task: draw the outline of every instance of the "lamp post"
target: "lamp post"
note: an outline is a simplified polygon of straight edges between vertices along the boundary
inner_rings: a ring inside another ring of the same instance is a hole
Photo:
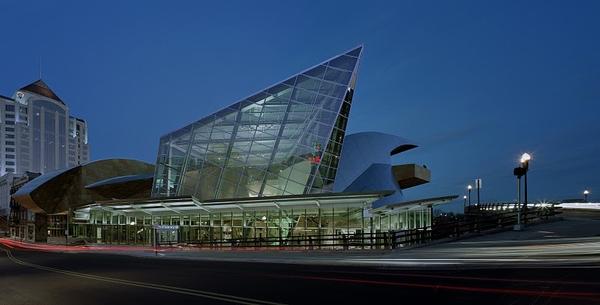
[[[480,188],[478,184],[477,191],[477,205],[481,204],[480,203]]]
[[[584,202],[588,202],[588,195],[590,194],[589,190],[584,190],[583,194],[584,196]]]
[[[472,185],[468,185],[467,187],[468,193],[468,204],[470,207],[471,203],[471,195]]]
[[[520,231],[522,229],[521,222],[521,177],[524,175],[525,171],[523,167],[516,167],[513,172],[514,174],[517,178],[517,223],[514,227],[515,232],[516,231]]]
[[[477,205],[480,205],[480,190],[482,186],[482,179],[479,178],[475,180],[475,187],[477,190]]]
[[[527,214],[528,194],[528,189],[527,174],[529,165],[529,161],[532,159],[531,155],[527,153],[523,153],[520,159],[521,166],[524,170],[524,198],[523,207],[524,221],[526,224],[527,220]]]
[[[464,202],[463,207],[465,210],[466,208],[467,201],[467,197],[465,194],[463,197]]]

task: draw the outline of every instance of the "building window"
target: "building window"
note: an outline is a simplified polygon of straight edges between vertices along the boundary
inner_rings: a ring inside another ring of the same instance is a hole
[[[15,163],[14,161],[6,161],[5,164],[8,165],[13,165],[14,167]]]
[[[5,157],[7,159],[15,159],[15,155],[10,154],[6,154]]]
[[[14,114],[6,113],[5,117],[7,118],[14,119],[15,117],[15,115]]]
[[[15,145],[15,142],[13,141],[5,141],[5,145]]]
[[[15,124],[14,121],[6,121],[5,123],[8,125],[14,125]]]
[[[15,106],[13,105],[5,105],[5,110],[8,111],[14,112],[15,110]]]
[[[15,130],[15,128],[13,127],[5,127],[5,131],[10,132],[14,132]]]
[[[13,168],[6,168],[6,172],[14,173],[15,171],[15,169]]]
[[[4,149],[6,150],[4,151],[9,152],[14,152],[15,150],[15,148],[8,147]]]
[[[15,137],[15,135],[13,134],[6,134],[6,138],[9,139],[14,139]]]

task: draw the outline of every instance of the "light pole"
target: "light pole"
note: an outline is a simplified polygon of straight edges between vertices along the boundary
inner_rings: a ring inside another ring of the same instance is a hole
[[[514,174],[517,178],[517,223],[514,227],[514,230],[519,231],[522,229],[521,222],[521,178],[524,174],[525,173],[525,169],[521,167],[515,167],[513,171]]]
[[[480,188],[478,185],[477,190],[477,205],[481,204],[480,203]]]
[[[468,185],[467,187],[468,191],[468,204],[470,207],[471,203],[471,197],[472,185]]]
[[[588,202],[588,195],[590,194],[589,190],[584,190],[583,195],[584,193],[584,202]]]
[[[467,202],[467,197],[465,194],[463,197],[464,201],[463,208],[465,211]]]
[[[527,214],[528,194],[528,189],[527,174],[529,165],[529,161],[532,159],[531,155],[527,153],[523,153],[520,159],[521,166],[524,170],[524,199],[523,206],[524,222],[527,223]]]
[[[477,190],[477,205],[480,205],[480,190],[482,186],[482,179],[479,178],[475,180],[475,187]]]

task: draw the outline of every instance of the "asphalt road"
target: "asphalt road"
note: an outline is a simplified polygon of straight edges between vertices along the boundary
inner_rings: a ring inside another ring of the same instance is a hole
[[[419,268],[387,267],[365,267],[226,262],[143,257],[97,253],[65,253],[12,249],[2,246],[0,253],[0,304],[162,304],[270,304],[274,303],[293,304],[362,304],[418,302],[424,304],[600,304],[600,269],[592,267],[528,268],[489,268],[464,269],[453,266]]]

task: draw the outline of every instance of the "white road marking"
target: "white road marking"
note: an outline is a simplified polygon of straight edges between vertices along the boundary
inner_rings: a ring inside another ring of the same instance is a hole
[[[175,293],[195,296],[239,304],[260,304],[279,305],[283,303],[272,302],[249,298],[240,297],[231,295],[212,292],[185,288],[158,284],[126,280],[122,279],[106,277],[88,274],[70,271],[44,266],[26,262],[14,257],[10,250],[2,248],[0,248],[2,251],[6,252],[8,258],[15,263],[24,266],[41,270],[82,278],[112,283],[144,288]]]

